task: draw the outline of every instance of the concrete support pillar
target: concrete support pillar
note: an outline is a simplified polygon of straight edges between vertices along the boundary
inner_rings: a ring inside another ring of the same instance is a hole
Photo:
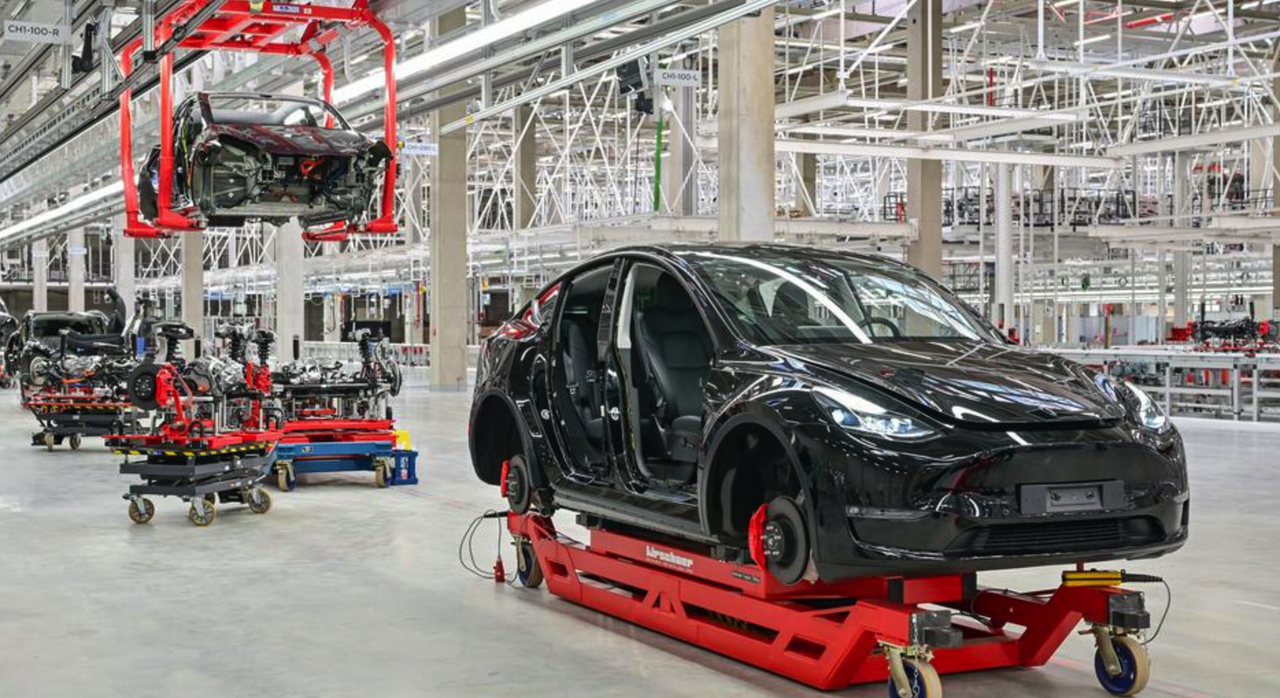
[[[910,158],[907,162],[907,219],[915,224],[917,238],[907,247],[907,261],[935,277],[940,277],[942,270],[942,184],[943,162]],[[918,0],[907,16],[907,97],[909,101],[926,100],[942,94],[942,0]],[[908,113],[908,130],[915,132],[930,131],[937,115],[929,112],[914,110]]]
[[[797,207],[802,217],[811,217],[817,215],[819,210],[818,193],[818,155],[809,153],[795,154],[797,177]]]
[[[697,112],[694,87],[680,87],[669,90],[672,109],[666,116],[666,153],[662,163],[662,180],[661,185],[662,211],[677,216],[691,216],[696,213],[697,193],[696,155],[694,146],[697,130]]]
[[[67,258],[68,310],[72,312],[81,312],[85,310],[86,306],[85,290],[87,249],[85,239],[85,228],[76,226],[67,232],[67,244],[66,248]]]
[[[31,259],[33,274],[33,303],[32,307],[34,311],[41,312],[48,310],[48,285],[49,265],[47,239],[39,238],[31,243]]]
[[[275,330],[277,337],[276,353],[282,360],[287,361],[299,358],[294,352],[295,337],[299,342],[305,340],[305,299],[304,276],[305,242],[302,237],[302,228],[295,220],[291,220],[277,228],[275,235],[275,260],[277,281],[275,293]]]
[[[113,217],[111,230],[113,237],[113,277],[116,290],[124,302],[126,317],[132,317],[136,310],[136,239],[124,235],[125,218],[122,214]]]
[[[1164,344],[1168,335],[1167,328],[1167,319],[1168,307],[1166,290],[1167,286],[1167,268],[1166,253],[1160,249],[1157,253],[1157,324],[1156,328],[1157,334],[1157,343]]]
[[[514,121],[515,153],[514,181],[516,190],[514,194],[514,224],[517,229],[529,228],[532,224],[537,204],[537,154],[536,121],[533,117],[533,108],[525,105],[516,108]]]
[[[1014,240],[1012,198],[1012,173],[1009,165],[1002,163],[996,166],[995,187],[995,247],[994,262],[995,268],[994,291],[994,303],[991,314],[992,321],[999,327],[1005,330],[1014,326]]]
[[[1183,326],[1190,320],[1189,305],[1189,291],[1191,271],[1190,253],[1186,251],[1176,251],[1174,255],[1174,326]],[[1173,226],[1178,227],[1190,226],[1187,168],[1186,157],[1181,153],[1176,153],[1173,158]]]
[[[182,288],[182,321],[195,330],[196,337],[207,343],[209,338],[205,336],[204,319],[204,257],[203,253],[205,233],[200,231],[182,233],[181,244],[182,270],[181,274]],[[182,348],[185,356],[189,359],[195,359],[193,342],[185,342]]]
[[[440,134],[440,127],[465,117],[465,104],[460,102],[437,110],[433,115],[432,133],[438,138],[439,152],[432,166],[430,259],[431,277],[429,314],[430,330],[430,365],[432,385],[435,390],[465,390],[467,383],[467,333],[471,322],[467,276],[467,142],[465,130],[461,129],[448,134]],[[443,14],[434,20],[434,35],[440,36],[465,26],[465,8],[460,8]]]
[[[719,240],[773,241],[775,235],[775,195],[774,108],[775,92],[773,51],[760,49],[773,45],[775,8],[769,7],[758,16],[739,19],[720,29],[718,76],[720,82],[718,124],[719,162]]]

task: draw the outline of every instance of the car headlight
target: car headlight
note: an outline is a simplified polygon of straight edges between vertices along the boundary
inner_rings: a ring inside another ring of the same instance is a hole
[[[891,410],[867,398],[841,390],[827,387],[815,387],[814,393],[820,405],[831,420],[840,427],[880,438],[917,441],[936,435],[935,430],[921,423],[919,419],[903,413]]]
[[[1124,384],[1135,398],[1137,404],[1136,415],[1139,422],[1143,427],[1153,431],[1162,431],[1168,426],[1168,419],[1159,406],[1152,398],[1134,384],[1126,382]]]

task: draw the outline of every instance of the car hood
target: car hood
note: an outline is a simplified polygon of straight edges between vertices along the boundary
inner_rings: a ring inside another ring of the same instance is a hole
[[[909,341],[877,344],[821,344],[775,347],[782,358],[839,372],[894,394],[951,422],[974,426],[1004,427],[1010,425],[1039,426],[1110,421],[1124,418],[1125,407],[1095,382],[1089,373],[1079,365],[1050,354],[1028,351],[1014,346],[972,342]]]
[[[284,126],[241,124],[224,124],[212,127],[206,134],[206,139],[222,136],[233,138],[254,145],[271,154],[280,155],[323,156],[352,156],[366,151],[370,145],[370,140],[356,132],[304,126]]]

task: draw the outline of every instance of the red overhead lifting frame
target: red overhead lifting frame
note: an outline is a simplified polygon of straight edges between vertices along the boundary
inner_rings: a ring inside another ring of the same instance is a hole
[[[1025,593],[977,587],[975,574],[912,579],[872,577],[831,585],[802,583],[785,587],[754,565],[734,564],[665,544],[603,530],[592,530],[588,545],[557,536],[552,520],[542,515],[507,513],[507,527],[517,542],[533,552],[551,594],[823,690],[842,689],[855,684],[886,681],[890,672],[885,656],[892,647],[907,653],[923,647],[932,653],[932,665],[942,674],[1008,667],[1033,667],[1045,664],[1081,621],[1115,629],[1148,621],[1140,593],[1116,587],[1064,585],[1053,590]],[[947,613],[946,608],[986,617],[990,625]],[[1021,632],[1005,628],[1006,624],[1020,626]]]
[[[382,37],[387,100],[384,109],[384,139],[391,152],[383,185],[380,217],[363,225],[339,222],[324,230],[305,233],[309,240],[339,240],[352,233],[387,234],[398,232],[394,208],[396,176],[396,82],[393,71],[396,59],[394,38],[389,28],[368,8],[368,0],[356,0],[350,8],[241,0],[185,0],[160,20],[155,32],[156,43],[161,43],[182,32],[179,48],[208,51],[244,51],[287,56],[306,56],[316,60],[323,74],[324,100],[331,104],[335,70],[323,49],[340,35],[336,24],[353,29],[369,26]],[[156,220],[149,224],[141,220],[132,146],[131,89],[125,89],[120,96],[121,124],[121,171],[123,179],[127,220],[125,234],[134,237],[162,237],[177,231],[193,231],[201,229],[186,214],[171,209],[174,165],[173,103],[172,84],[174,55],[170,50],[159,57],[160,149]],[[121,69],[126,79],[133,73],[134,55],[144,45],[141,37],[128,44],[120,54]],[[299,25],[304,31],[296,43],[276,41],[283,35]],[[217,10],[194,27],[188,24],[211,5],[217,5]]]

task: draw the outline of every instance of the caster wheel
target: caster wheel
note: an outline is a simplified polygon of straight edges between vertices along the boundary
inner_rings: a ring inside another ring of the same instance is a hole
[[[138,498],[130,501],[128,509],[128,517],[136,524],[145,524],[152,520],[155,514],[155,506],[151,501],[145,498]]]
[[[43,436],[43,441],[44,445],[48,451],[53,451],[56,444],[56,439],[53,433],[45,433]]]
[[[940,676],[935,668],[926,661],[909,658],[903,660],[903,666],[911,691],[909,698],[942,698],[942,688]],[[888,683],[888,698],[908,698],[900,694],[894,682],[891,678]]]
[[[256,514],[264,514],[271,510],[272,504],[272,499],[268,492],[261,488],[256,488],[246,495],[248,505],[251,511]]]
[[[1150,677],[1150,659],[1145,647],[1137,640],[1128,636],[1112,637],[1112,643],[1120,665],[1120,674],[1113,676],[1108,672],[1100,652],[1095,652],[1095,673],[1103,689],[1115,696],[1135,696],[1145,688]]]
[[[80,434],[72,434],[69,439],[69,445],[72,450],[80,450],[82,443],[82,438]]]
[[[810,546],[803,513],[799,505],[789,497],[778,497],[768,504],[761,536],[760,544],[768,571],[782,584],[795,584],[802,579],[808,567],[810,555]]]
[[[216,504],[207,500],[200,500],[198,501],[193,501],[188,512],[188,518],[191,523],[199,527],[206,527],[213,523],[216,518]]]
[[[537,588],[543,583],[543,574],[532,543],[528,541],[521,541],[516,545],[517,569],[517,578],[522,586],[529,588]]]
[[[277,486],[280,491],[293,491],[296,487],[296,478],[293,474],[292,469],[288,467],[281,467],[277,469]]]
[[[511,511],[517,514],[523,514],[529,511],[532,502],[533,488],[529,468],[522,455],[514,455],[504,466],[503,490]]]
[[[390,484],[390,477],[388,469],[388,466],[383,463],[379,463],[374,469],[375,483],[378,488],[387,488]]]

